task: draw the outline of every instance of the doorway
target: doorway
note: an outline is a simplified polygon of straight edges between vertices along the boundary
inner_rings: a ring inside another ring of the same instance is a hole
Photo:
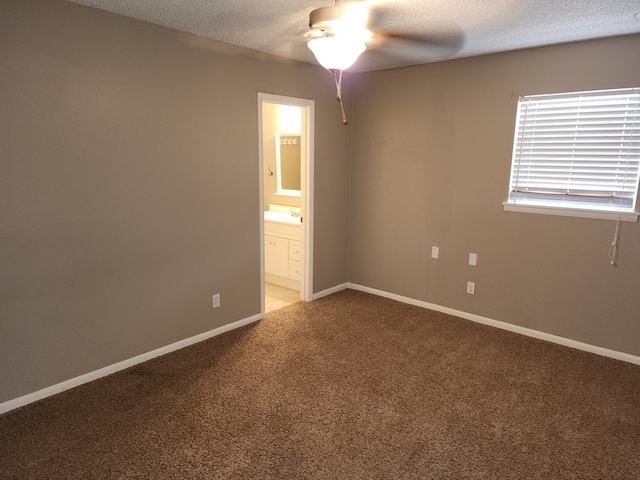
[[[267,289],[270,295],[281,295],[285,304],[298,300],[311,301],[313,293],[312,277],[313,269],[313,182],[314,102],[309,100],[263,93],[258,93],[260,198],[261,282],[262,315],[275,308],[271,297],[268,309],[265,300]]]

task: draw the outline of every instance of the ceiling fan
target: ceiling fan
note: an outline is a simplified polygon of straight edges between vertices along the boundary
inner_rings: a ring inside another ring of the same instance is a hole
[[[348,124],[342,100],[342,73],[354,64],[358,57],[370,47],[379,48],[383,43],[402,44],[402,49],[391,49],[385,53],[399,55],[400,51],[424,52],[425,48],[436,47],[441,50],[443,46],[453,54],[459,50],[463,37],[458,34],[425,35],[406,32],[402,33],[392,33],[377,25],[394,16],[390,13],[395,6],[377,2],[372,7],[370,2],[362,0],[341,4],[339,0],[335,0],[335,4],[314,9],[309,16],[309,31],[304,35],[308,47],[314,54],[318,62],[333,74],[337,91],[337,99],[340,103],[343,123]],[[371,23],[376,23],[372,29]]]
[[[317,8],[310,13],[309,20],[310,31],[306,33],[305,37],[308,41],[307,46],[314,54],[319,63],[333,74],[336,83],[337,97],[341,107],[343,124],[348,124],[341,95],[342,77],[343,71],[352,66],[358,57],[373,40],[373,32],[367,28],[368,17],[369,13],[367,3],[362,1],[341,6],[339,0],[335,0],[335,5]]]

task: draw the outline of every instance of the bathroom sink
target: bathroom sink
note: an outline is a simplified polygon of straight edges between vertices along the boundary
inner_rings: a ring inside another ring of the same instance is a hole
[[[269,221],[294,225],[301,225],[301,216],[294,217],[291,213],[287,212],[275,211],[264,211],[264,220]]]

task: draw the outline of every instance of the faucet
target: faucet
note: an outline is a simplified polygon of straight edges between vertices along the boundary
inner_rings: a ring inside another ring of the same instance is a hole
[[[301,216],[301,212],[291,209],[290,210],[291,216],[295,218],[299,218]]]

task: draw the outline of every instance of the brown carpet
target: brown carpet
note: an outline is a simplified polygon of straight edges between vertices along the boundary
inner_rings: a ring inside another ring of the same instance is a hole
[[[300,302],[268,315],[264,320],[0,416],[0,479],[254,479],[640,479],[640,367],[543,342],[360,292],[345,291],[307,304]]]

